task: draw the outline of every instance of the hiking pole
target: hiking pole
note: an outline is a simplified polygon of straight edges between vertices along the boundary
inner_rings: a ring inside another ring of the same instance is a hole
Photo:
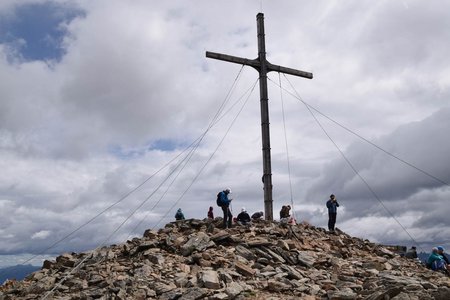
[[[232,199],[230,194],[230,199],[231,197],[230,202],[229,208],[230,206],[230,211],[233,212],[232,206],[232,202],[233,198]]]

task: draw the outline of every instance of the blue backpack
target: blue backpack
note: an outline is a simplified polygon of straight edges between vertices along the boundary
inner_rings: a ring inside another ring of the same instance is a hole
[[[220,207],[222,207],[223,206],[221,194],[223,192],[219,192],[217,195],[216,204]]]

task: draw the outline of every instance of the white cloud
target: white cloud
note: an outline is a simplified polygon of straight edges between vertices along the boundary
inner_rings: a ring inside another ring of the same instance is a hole
[[[35,232],[31,237],[31,239],[45,239],[51,235],[51,231],[46,230],[42,230],[38,232]]]

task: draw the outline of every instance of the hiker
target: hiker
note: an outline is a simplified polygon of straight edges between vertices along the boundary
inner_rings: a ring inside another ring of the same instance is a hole
[[[175,219],[178,221],[179,220],[185,220],[184,214],[183,213],[181,209],[182,208],[179,208],[176,213],[175,215]]]
[[[418,258],[417,251],[415,246],[413,246],[404,254],[405,258],[416,259]]]
[[[331,194],[329,199],[326,204],[328,211],[329,216],[328,227],[330,233],[334,233],[335,229],[336,218],[337,214],[337,207],[339,207],[339,205],[336,198],[334,194]]]
[[[429,267],[433,270],[437,271],[442,270],[448,273],[448,267],[442,256],[438,254],[438,250],[439,251],[437,247],[433,247],[432,250],[432,252],[429,257],[427,261],[427,267]]]
[[[238,224],[243,225],[249,225],[251,223],[251,219],[244,206],[241,210],[241,213],[238,214],[237,219]]]
[[[444,261],[445,261],[448,266],[450,264],[449,260],[447,256],[444,252],[445,252],[445,248],[444,250],[443,246],[439,246],[435,247],[438,249],[438,254],[442,256]]]
[[[211,206],[210,205],[209,210],[207,214],[207,218],[210,219],[214,219],[213,207]]]
[[[285,206],[283,205],[281,210],[280,211],[280,219],[289,218],[290,218],[290,212],[291,206],[289,205]]]
[[[259,218],[263,217],[264,213],[261,211],[259,212],[255,212],[251,217],[251,219],[256,220],[261,219]]]
[[[217,203],[222,209],[224,217],[223,218],[223,227],[224,229],[233,227],[232,226],[232,222],[233,218],[230,208],[230,204],[232,200],[228,198],[228,196],[231,192],[231,191],[228,187],[227,189],[221,192],[217,195]]]

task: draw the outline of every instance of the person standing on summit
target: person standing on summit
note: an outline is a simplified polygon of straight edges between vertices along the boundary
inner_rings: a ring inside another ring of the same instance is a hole
[[[336,198],[334,194],[331,194],[329,199],[326,204],[328,211],[329,216],[328,227],[330,233],[334,233],[336,220],[337,212],[337,207],[339,207],[339,205]]]
[[[232,191],[228,188],[220,192],[217,196],[217,204],[222,208],[223,214],[223,227],[224,229],[233,227],[232,226],[232,219],[233,217],[230,208],[230,204],[232,200],[228,198],[228,196],[231,192]]]

